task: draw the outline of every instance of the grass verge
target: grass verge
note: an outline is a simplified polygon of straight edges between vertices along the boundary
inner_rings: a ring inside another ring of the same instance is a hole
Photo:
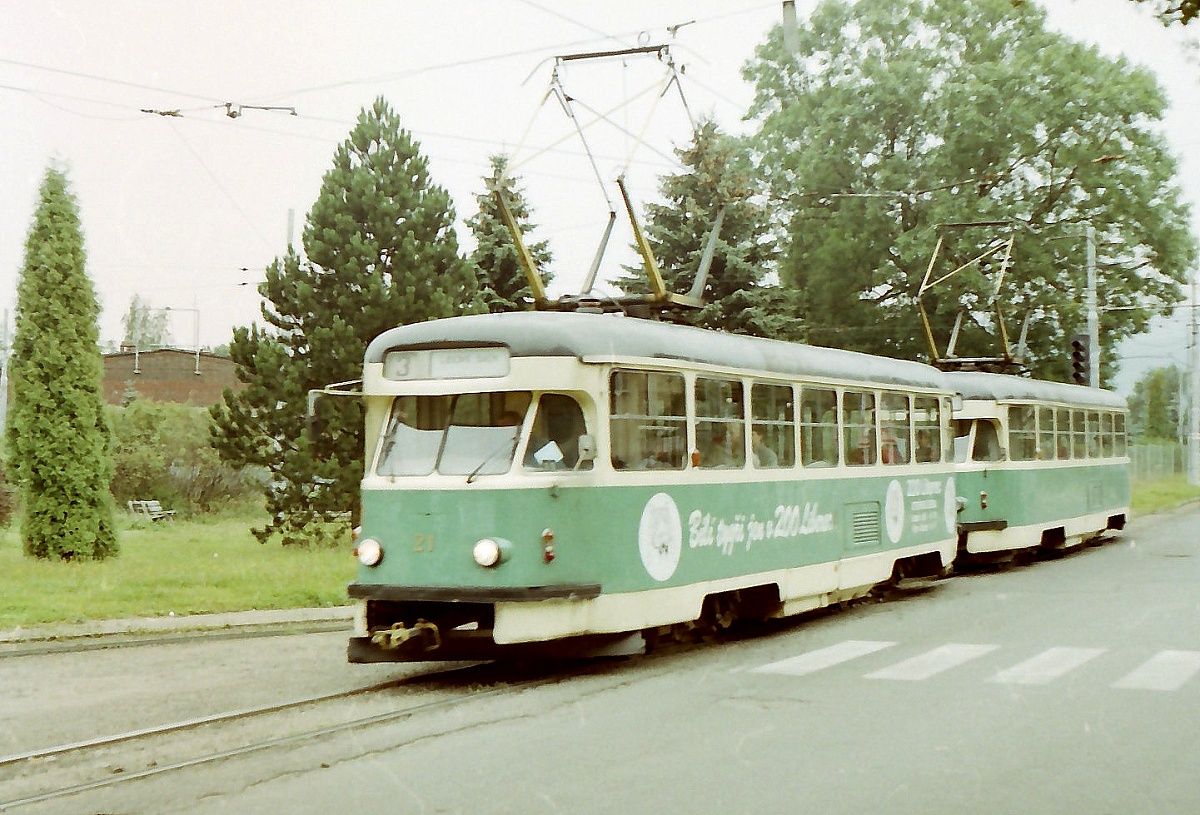
[[[263,522],[259,516],[240,516],[153,523],[122,517],[119,556],[103,562],[73,562],[41,561],[23,556],[17,528],[6,529],[0,537],[0,630],[43,624],[130,617],[175,615],[265,609],[337,606],[347,604],[346,587],[356,572],[349,540],[337,547],[306,549],[258,543],[248,529]]]
[[[1131,510],[1134,517],[1146,515],[1174,508],[1189,502],[1200,499],[1200,487],[1188,484],[1185,476],[1178,475],[1159,479],[1134,481],[1132,485]]]

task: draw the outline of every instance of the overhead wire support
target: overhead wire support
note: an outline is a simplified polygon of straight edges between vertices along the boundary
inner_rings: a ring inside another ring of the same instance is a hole
[[[1005,220],[939,224],[937,241],[928,266],[917,292],[916,301],[930,352],[931,362],[938,367],[958,369],[973,367],[982,369],[995,368],[1004,371],[1022,367],[1028,329],[1028,314],[1023,323],[1016,356],[1010,346],[1000,292],[1006,275],[1011,265],[1015,237],[1012,233],[1013,222]],[[956,346],[967,309],[959,310],[944,355],[939,350],[923,300],[929,291],[969,268],[980,267],[986,259],[1000,255],[998,270],[991,281],[989,304],[994,311],[1000,353],[997,357],[975,358],[964,358],[956,356]],[[931,279],[945,243],[945,233],[950,230],[963,230],[971,228],[1006,228],[1010,231],[1007,237],[988,247],[974,257],[935,279]]]

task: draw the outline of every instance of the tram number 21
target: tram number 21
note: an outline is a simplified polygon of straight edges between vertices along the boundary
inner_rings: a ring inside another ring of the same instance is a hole
[[[431,553],[434,549],[434,544],[435,540],[433,535],[425,534],[418,534],[414,536],[414,551],[417,553]]]

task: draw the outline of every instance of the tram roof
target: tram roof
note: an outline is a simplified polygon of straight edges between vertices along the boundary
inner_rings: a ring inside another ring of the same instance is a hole
[[[987,399],[999,401],[1049,401],[1096,408],[1125,409],[1127,405],[1123,397],[1111,391],[1072,384],[1031,379],[1009,375],[980,372],[947,372],[945,375],[950,386],[965,399]]]
[[[503,344],[516,356],[572,356],[578,358],[643,358],[702,364],[798,376],[808,376],[885,385],[948,390],[942,371],[921,363],[815,346],[732,334],[638,318],[574,312],[515,312],[511,313],[455,317],[405,325],[385,331],[369,344],[365,357],[366,363],[381,363],[386,352],[400,348],[429,348]]]

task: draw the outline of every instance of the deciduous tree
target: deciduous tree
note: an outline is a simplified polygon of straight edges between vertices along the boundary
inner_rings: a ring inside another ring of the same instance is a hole
[[[1175,24],[1186,25],[1200,15],[1200,0],[1136,0],[1134,1],[1152,7],[1155,13],[1166,25]]]
[[[119,552],[109,488],[113,467],[109,453],[110,433],[106,423],[101,389],[102,363],[98,340],[99,305],[93,285],[85,270],[85,255],[78,208],[64,171],[51,166],[43,178],[34,220],[26,241],[24,265],[18,283],[15,338],[9,364],[11,400],[6,433],[11,466],[23,492],[24,517],[20,528],[25,553],[30,556],[68,560],[105,559]]]
[[[1181,418],[1186,411],[1180,400],[1184,393],[1181,388],[1181,372],[1176,365],[1151,369],[1136,382],[1129,400],[1130,416],[1130,431],[1141,441],[1175,441],[1181,438]]]
[[[123,330],[122,345],[143,350],[166,347],[171,344],[171,335],[168,322],[168,316],[165,309],[154,309],[149,303],[136,294],[131,299],[129,308],[122,320]]]
[[[322,433],[305,434],[307,391],[360,378],[365,345],[376,335],[394,326],[478,310],[475,281],[469,265],[459,254],[449,193],[430,179],[427,158],[382,97],[360,113],[355,128],[337,150],[303,232],[304,257],[291,251],[270,265],[259,290],[265,301],[263,315],[267,325],[236,328],[229,351],[247,387],[238,393],[226,392],[223,404],[214,407],[215,444],[227,462],[265,466],[272,476],[265,495],[272,522],[254,532],[263,542],[277,532],[285,544],[309,542],[322,521],[357,513],[363,454],[362,412],[357,400],[328,398],[319,403]]]
[[[1047,30],[1044,12],[1034,4],[995,0],[824,0],[797,32],[795,51],[788,48],[778,27],[758,50],[745,75],[756,84],[757,157],[788,240],[780,277],[803,291],[810,329],[817,342],[907,358],[928,353],[914,301],[943,223],[998,222],[1000,226],[953,232],[937,272],[941,274],[970,259],[1013,230],[1017,240],[1000,298],[1014,319],[1030,313],[1029,356],[1036,374],[1067,379],[1066,338],[1085,325],[1085,225],[1097,235],[1102,344],[1111,347],[1182,297],[1180,284],[1197,254],[1176,178],[1177,166],[1159,129],[1167,99],[1149,72]],[[971,309],[957,348],[963,357],[998,353],[987,291],[1000,269],[965,272],[929,296],[936,336],[943,345],[960,307]]]

